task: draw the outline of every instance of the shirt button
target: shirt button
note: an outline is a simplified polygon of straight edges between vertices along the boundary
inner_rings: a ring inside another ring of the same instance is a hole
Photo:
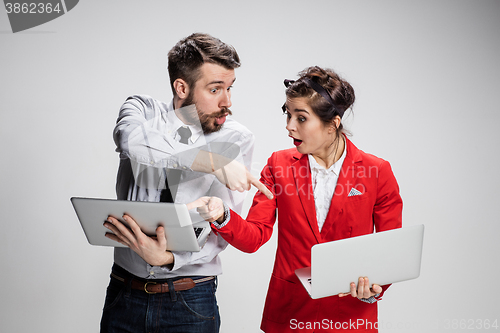
[[[176,164],[174,164],[173,167],[176,168],[179,166]]]
[[[156,273],[153,271],[148,272],[151,274],[149,275],[154,275]]]

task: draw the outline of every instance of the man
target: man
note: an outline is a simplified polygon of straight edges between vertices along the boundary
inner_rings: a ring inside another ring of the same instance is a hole
[[[253,148],[253,135],[242,125],[227,117],[231,112],[231,89],[235,79],[234,69],[240,66],[239,56],[234,48],[209,35],[196,33],[178,42],[168,54],[168,67],[173,95],[173,101],[168,105],[147,96],[130,96],[121,108],[114,132],[114,139],[121,157],[116,186],[118,199],[187,203],[206,195],[220,196],[230,203],[232,209],[241,211],[245,191],[253,184],[271,198],[270,192],[249,173]],[[159,226],[155,237],[145,236],[131,217],[125,216],[129,229],[111,216],[105,224],[110,231],[108,237],[129,247],[115,249],[114,263],[101,320],[101,332],[165,332],[219,332],[220,320],[215,294],[217,275],[221,274],[221,266],[218,254],[228,245],[221,237],[212,233],[200,252],[171,252],[166,250],[165,230]]]

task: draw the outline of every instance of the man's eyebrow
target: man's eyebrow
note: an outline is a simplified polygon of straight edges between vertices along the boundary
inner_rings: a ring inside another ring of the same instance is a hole
[[[223,84],[226,82],[222,81],[218,80],[220,81],[212,81],[207,84],[207,86],[217,84]],[[236,79],[235,77],[231,83],[231,85],[235,83],[234,82],[236,81]]]

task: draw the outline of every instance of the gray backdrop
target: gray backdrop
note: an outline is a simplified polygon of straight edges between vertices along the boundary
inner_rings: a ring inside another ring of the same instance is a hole
[[[196,1],[82,0],[71,12],[53,21],[22,33],[12,34],[5,11],[0,9],[0,136],[1,167],[0,184],[0,331],[5,332],[97,332],[112,259],[112,249],[88,245],[68,199],[72,196],[114,197],[114,185],[118,159],[112,139],[112,131],[119,107],[128,95],[140,92],[168,102],[171,96],[166,67],[166,53],[180,39],[196,31],[207,32],[235,46],[243,61],[233,91],[233,116],[257,135],[253,173],[258,175],[272,151],[292,147],[280,108],[284,100],[283,78],[295,78],[298,71],[312,64],[334,68],[352,83],[357,95],[354,114],[345,120],[357,147],[391,161],[404,201],[404,225],[426,224],[426,233],[421,278],[393,285],[379,305],[381,332],[436,332],[483,328],[499,318],[496,283],[499,272],[499,178],[498,171],[499,115],[500,1],[289,1]],[[257,332],[273,263],[276,241],[275,237],[252,256],[229,247],[222,255],[225,273],[221,276],[218,297],[222,318],[222,332]],[[247,198],[246,211],[250,204],[253,192]]]

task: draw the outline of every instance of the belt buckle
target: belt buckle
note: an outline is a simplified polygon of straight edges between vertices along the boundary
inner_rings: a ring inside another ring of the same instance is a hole
[[[144,286],[144,291],[148,294],[155,294],[158,292],[149,292],[147,289],[147,285],[150,284],[156,285],[158,283],[154,282],[146,282]]]

